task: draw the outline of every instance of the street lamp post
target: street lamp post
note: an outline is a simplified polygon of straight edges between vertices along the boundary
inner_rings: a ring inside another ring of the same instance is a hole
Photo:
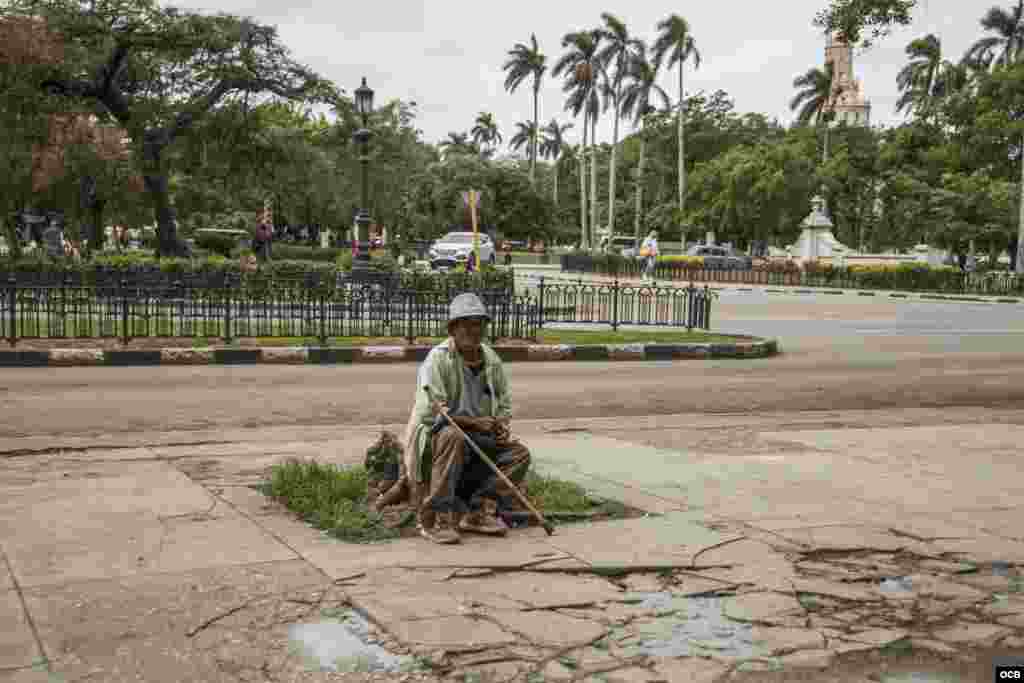
[[[353,260],[353,275],[360,272],[365,273],[369,268],[369,236],[368,232],[370,223],[369,202],[368,169],[369,161],[368,145],[372,134],[368,127],[368,119],[373,107],[373,98],[374,92],[367,85],[365,76],[361,85],[354,93],[355,107],[361,118],[362,127],[353,134],[354,141],[359,145],[360,153],[359,159],[361,170],[361,204],[357,217],[356,254]]]

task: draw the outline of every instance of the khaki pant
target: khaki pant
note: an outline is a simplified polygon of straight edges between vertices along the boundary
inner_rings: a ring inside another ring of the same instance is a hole
[[[447,426],[431,438],[432,468],[429,488],[420,505],[438,512],[462,512],[479,509],[484,499],[497,500],[500,509],[518,510],[522,507],[511,490],[473,450],[453,427]],[[522,484],[529,468],[531,458],[528,449],[516,440],[512,440],[499,446],[497,453],[489,455],[492,462],[525,494]]]

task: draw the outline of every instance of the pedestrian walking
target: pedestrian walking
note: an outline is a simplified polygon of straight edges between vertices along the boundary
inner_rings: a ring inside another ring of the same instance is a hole
[[[643,280],[653,280],[656,261],[659,251],[657,236],[657,231],[652,230],[642,244],[640,251],[640,256],[644,259]]]
[[[258,259],[262,261],[267,261],[270,257],[270,244],[272,237],[270,226],[265,221],[261,221],[257,226],[254,237],[254,251]]]

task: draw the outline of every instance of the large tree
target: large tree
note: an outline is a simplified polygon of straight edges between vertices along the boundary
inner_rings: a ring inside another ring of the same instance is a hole
[[[117,3],[97,3],[90,0],[13,0],[3,15],[41,19],[63,38],[68,56],[60,65],[49,68],[40,85],[48,92],[94,106],[98,114],[114,119],[130,135],[155,218],[158,238],[157,255],[165,256],[183,255],[188,250],[177,234],[177,225],[169,183],[172,171],[169,151],[174,143],[190,134],[196,123],[223,102],[253,94],[313,102],[336,102],[338,95],[334,86],[291,58],[288,50],[279,42],[275,28],[230,15],[211,16],[157,5],[153,0],[123,0]]]
[[[476,119],[473,127],[470,132],[473,140],[477,145],[482,146],[486,145],[489,150],[492,154],[495,147],[501,143],[503,139],[496,122],[492,113],[486,112],[480,112]]]
[[[602,69],[599,56],[603,36],[598,30],[571,32],[562,37],[562,47],[568,49],[555,64],[552,74],[556,77],[565,74],[563,90],[568,95],[564,110],[583,117],[583,136],[580,157],[581,245],[589,249],[593,243],[592,235],[595,221],[588,221],[586,179],[587,136],[599,111],[599,97],[600,78]],[[590,153],[590,164],[594,178],[593,168],[596,161]],[[596,198],[591,196],[592,207]]]
[[[613,116],[613,136],[609,166],[608,217],[607,231],[612,234],[615,223],[615,202],[617,159],[617,151],[619,140],[619,122],[623,115],[622,108],[623,89],[629,70],[629,63],[640,41],[631,37],[625,23],[617,17],[606,12],[601,15],[604,24],[599,30],[605,41],[605,47],[601,50],[599,57],[606,70],[610,69],[609,100]]]
[[[509,57],[502,67],[507,73],[504,85],[507,91],[514,92],[528,77],[532,78],[532,88],[534,111],[533,130],[537,131],[539,127],[539,92],[543,77],[546,71],[546,57],[540,50],[535,34],[531,34],[531,42],[529,46],[518,42],[508,53]],[[537,152],[537,139],[536,134],[531,141],[530,152],[530,180],[534,183]]]
[[[797,122],[802,125],[807,125],[813,120],[816,125],[824,127],[824,144],[823,159],[827,161],[829,154],[829,136],[830,122],[834,118],[833,103],[835,95],[833,63],[826,63],[824,70],[814,67],[794,79],[793,87],[799,89],[790,102],[791,110],[797,111]]]
[[[897,73],[897,84],[901,94],[896,104],[897,112],[907,110],[922,115],[927,115],[933,111],[943,67],[941,40],[933,34],[929,34],[924,37],[910,41],[905,51],[910,61]]]
[[[678,209],[681,214],[685,212],[686,184],[685,149],[685,138],[684,131],[685,125],[684,66],[687,61],[693,61],[695,68],[700,68],[701,56],[698,50],[688,22],[681,16],[673,14],[658,24],[659,34],[654,44],[654,58],[659,67],[668,59],[666,67],[670,69],[674,66],[678,66],[678,96],[677,143],[678,165]]]
[[[542,130],[542,140],[540,151],[542,156],[553,159],[553,202],[557,209],[558,203],[558,188],[560,165],[563,153],[567,148],[565,137],[565,132],[573,127],[572,123],[560,124],[557,119],[553,118]]]
[[[828,33],[838,33],[851,45],[867,48],[876,40],[887,35],[896,27],[907,26],[911,23],[911,13],[918,0],[830,0],[829,5],[815,16],[814,25]]]
[[[996,6],[989,9],[980,21],[982,29],[991,35],[984,36],[970,46],[965,55],[965,61],[988,66],[1004,66],[1018,62],[1024,52],[1024,0],[1018,0],[1016,6],[1009,10]]]
[[[668,95],[657,83],[659,65],[648,58],[646,45],[639,42],[628,63],[628,80],[622,95],[621,110],[623,115],[632,118],[634,129],[639,128],[640,147],[638,165],[636,171],[635,192],[634,236],[639,239],[641,235],[641,219],[643,212],[642,195],[646,157],[647,130],[645,124],[649,117],[657,108],[654,103],[659,102],[664,110],[670,107]]]

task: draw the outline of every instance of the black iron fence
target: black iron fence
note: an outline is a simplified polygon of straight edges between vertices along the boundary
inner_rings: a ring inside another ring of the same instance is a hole
[[[542,277],[538,279],[537,290],[545,322],[607,324],[615,330],[621,325],[643,325],[685,327],[689,330],[695,329],[710,330],[711,303],[715,295],[706,284],[702,289],[693,284],[685,288],[625,283],[614,281],[610,283],[588,283],[581,281],[551,281]]]
[[[128,281],[81,284],[69,278],[56,283],[24,284],[12,276],[0,284],[0,335],[14,347],[19,340],[117,339],[126,344],[137,338],[167,338],[220,339],[227,343],[240,338],[315,338],[322,345],[334,337],[405,337],[410,343],[417,338],[446,336],[450,300],[464,290],[479,294],[493,319],[489,329],[491,342],[501,338],[537,339],[538,330],[546,323],[606,324],[617,330],[620,325],[657,325],[709,330],[713,293],[706,287],[672,288],[625,284],[555,283],[541,280],[535,292],[516,294],[502,287],[486,289],[451,286],[435,290],[420,290],[308,278],[257,283],[230,280],[220,283],[176,281],[166,285]]]
[[[255,287],[234,283],[219,287],[194,286],[180,281],[167,286],[140,286],[123,279],[115,285],[21,285],[12,277],[4,284],[0,305],[0,335],[13,346],[20,340],[39,339],[114,338],[125,344],[136,338],[220,338],[227,343],[240,338],[315,338],[324,345],[329,337],[403,337],[411,342],[416,338],[446,336],[449,303],[457,291],[426,291],[388,288],[370,284],[336,286],[302,280],[273,282],[273,286]],[[499,290],[475,290],[492,314],[491,338],[534,338],[543,318],[537,300]]]
[[[1024,278],[1004,271],[966,273],[950,269],[945,270],[917,267],[911,264],[888,270],[854,270],[830,267],[801,269],[797,267],[737,269],[704,267],[698,268],[684,263],[662,262],[656,265],[654,276],[656,280],[727,283],[776,286],[829,287],[848,289],[886,289],[948,293],[1024,296]],[[643,262],[633,259],[594,257],[588,254],[566,254],[561,256],[561,270],[566,273],[588,273],[619,277],[640,277]]]

